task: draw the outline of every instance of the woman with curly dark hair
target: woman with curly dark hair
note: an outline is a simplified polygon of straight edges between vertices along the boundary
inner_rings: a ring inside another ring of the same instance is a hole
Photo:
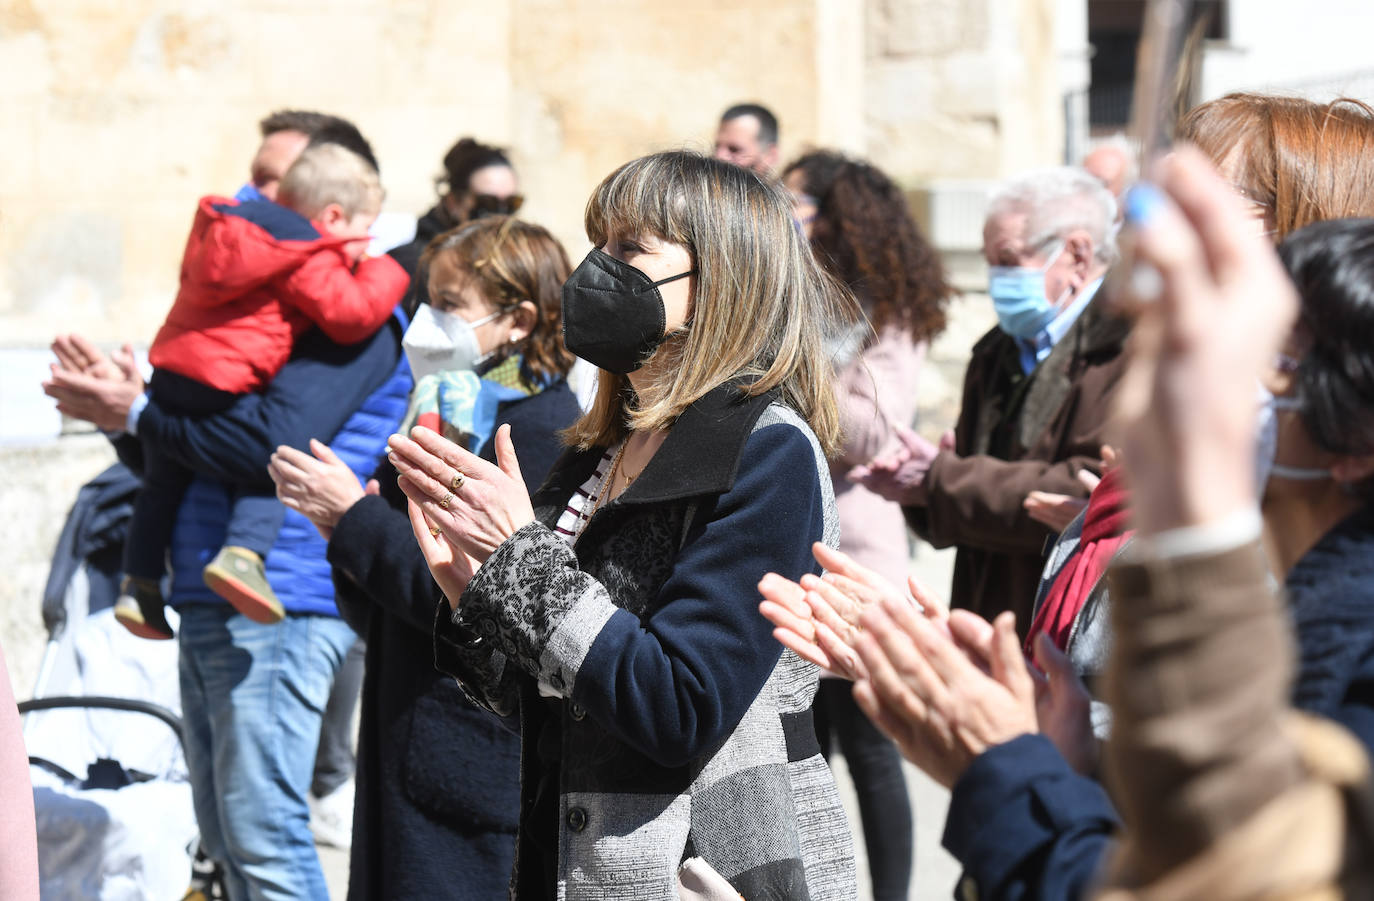
[[[785,168],[782,181],[794,198],[794,213],[818,260],[855,293],[867,317],[833,342],[844,445],[830,465],[841,526],[841,548],[859,562],[904,585],[909,555],[901,507],[844,478],[844,473],[890,449],[894,424],[910,425],[916,410],[916,382],[929,340],[945,328],[945,307],[953,293],[937,253],[920,233],[899,187],[875,166],[829,151],[812,151]],[[857,791],[875,901],[907,898],[912,862],[912,818],[898,751],[858,709],[845,682],[825,678],[815,701],[817,734],[828,757],[833,734],[849,766]]]

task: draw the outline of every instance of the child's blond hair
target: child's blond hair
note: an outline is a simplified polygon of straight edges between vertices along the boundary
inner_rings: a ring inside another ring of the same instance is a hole
[[[307,148],[284,175],[278,189],[278,202],[308,218],[316,218],[329,204],[338,204],[349,219],[360,213],[374,213],[380,210],[384,192],[377,171],[358,154],[336,143],[323,143]]]

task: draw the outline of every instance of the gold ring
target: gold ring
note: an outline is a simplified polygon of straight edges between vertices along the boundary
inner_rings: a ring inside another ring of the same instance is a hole
[[[429,530],[432,536],[437,538],[441,533],[441,529],[436,526],[430,526]]]
[[[447,509],[450,505],[454,498],[454,495],[450,493],[446,493],[443,499],[438,502],[440,507]]]
[[[465,478],[462,472],[456,470],[451,480],[451,487],[454,492],[460,490],[465,482]]]

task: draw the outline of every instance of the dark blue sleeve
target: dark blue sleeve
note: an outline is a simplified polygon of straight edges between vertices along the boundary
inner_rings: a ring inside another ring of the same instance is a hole
[[[251,486],[271,487],[265,470],[271,453],[282,444],[306,450],[310,437],[328,443],[352,414],[391,375],[400,357],[399,325],[393,318],[368,340],[348,347],[336,344],[315,328],[298,340],[291,358],[262,394],[245,394],[222,414],[197,417],[168,415],[152,399],[138,419],[138,436],[150,438],[182,465],[213,479]]]
[[[772,637],[772,626],[758,611],[758,580],[771,570],[793,579],[819,571],[809,548],[824,535],[824,496],[812,446],[804,433],[790,424],[760,427],[746,442],[734,487],[695,512],[694,523],[646,622],[624,609],[611,614],[595,638],[575,679],[572,697],[610,733],[664,766],[683,765],[729,735],[754,701],[778,662],[783,647]]]
[[[1073,771],[1049,740],[1040,735],[1026,735],[992,748],[975,759],[953,788],[942,844],[965,868],[964,878],[976,884],[976,897],[985,901],[1023,899],[1071,899],[1087,897],[1112,848],[1119,823],[1114,808],[1100,784]]]
[[[436,608],[443,595],[430,573],[405,512],[382,495],[360,498],[340,519],[327,546],[327,557],[335,572],[336,600],[342,616],[360,634],[365,634],[372,614],[383,613],[394,616],[428,635],[433,627]],[[383,465],[389,471],[389,483],[395,485],[396,473],[387,463]],[[342,575],[351,584],[340,586]]]

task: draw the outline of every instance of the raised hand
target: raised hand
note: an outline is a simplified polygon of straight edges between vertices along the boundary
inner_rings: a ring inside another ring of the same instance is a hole
[[[534,514],[510,438],[508,425],[502,426],[495,435],[496,466],[422,426],[412,429],[410,437],[394,434],[389,440],[389,458],[399,473],[398,486],[419,509],[425,520],[441,531],[451,545],[479,564],[519,529],[534,521]]]
[[[415,537],[433,577],[444,593],[452,609],[456,609],[462,594],[480,565],[476,560],[454,547],[436,526],[427,521],[419,506],[413,501],[407,501],[407,512]]]
[[[312,439],[310,445],[313,456],[287,446],[279,446],[270,459],[268,471],[277,487],[277,496],[285,505],[299,512],[312,522],[326,540],[330,539],[334,527],[348,510],[366,493],[355,473],[323,442]]]

